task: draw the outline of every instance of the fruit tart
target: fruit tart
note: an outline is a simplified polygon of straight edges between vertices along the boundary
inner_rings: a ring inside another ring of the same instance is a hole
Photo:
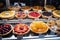
[[[24,6],[23,5],[22,10],[29,10],[32,9],[28,6]]]
[[[51,27],[55,25],[55,21],[53,20],[51,20],[47,22],[47,24],[50,28]]]
[[[14,18],[15,12],[16,11],[4,11],[0,13],[0,18],[5,18],[10,19]]]
[[[10,24],[0,24],[0,36],[4,36],[12,32],[12,25]]]
[[[35,33],[41,34],[42,33],[46,33],[47,32],[49,28],[47,24],[42,21],[33,21],[30,25],[31,31]]]
[[[26,18],[27,14],[23,12],[16,12],[15,17],[18,18]]]
[[[34,6],[33,9],[34,11],[39,10],[43,10],[43,7],[41,6]]]
[[[23,35],[29,32],[30,30],[28,26],[29,25],[23,24],[16,24],[13,29],[13,33],[17,35]]]
[[[21,7],[19,6],[9,6],[8,9],[12,11],[12,10],[15,11],[19,11]]]
[[[55,7],[52,5],[47,5],[44,7],[46,11],[51,10],[55,10]]]
[[[52,17],[52,13],[50,12],[43,12],[42,14],[42,18],[47,18]]]
[[[57,27],[59,27],[60,29],[60,20],[56,20]]]
[[[34,12],[29,12],[28,17],[31,18],[37,18],[41,17],[41,13],[36,12],[32,11]]]
[[[53,12],[53,16],[59,18],[60,18],[60,10],[54,10]]]

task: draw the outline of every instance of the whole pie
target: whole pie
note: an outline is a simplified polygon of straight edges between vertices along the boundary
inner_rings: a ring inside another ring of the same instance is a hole
[[[12,18],[13,18],[15,14],[15,11],[4,11],[0,13],[0,18],[9,18],[7,19]]]
[[[35,12],[29,12],[28,17],[31,18],[39,18],[41,15],[41,13]]]
[[[59,18],[60,18],[60,10],[57,10],[53,11],[53,16]]]
[[[47,32],[49,28],[47,24],[42,21],[33,21],[30,25],[31,31],[35,33],[41,33],[39,34],[43,33],[46,33]]]
[[[50,12],[43,12],[42,15],[43,18],[47,18],[52,17],[52,13]]]
[[[4,36],[8,34],[12,31],[12,25],[8,24],[0,24],[0,36]]]
[[[12,11],[12,10],[15,11],[19,11],[21,7],[19,6],[9,6],[8,9]]]
[[[13,33],[19,35],[23,35],[29,32],[30,30],[28,26],[29,25],[23,24],[16,24],[13,29]]]
[[[47,5],[44,7],[45,9],[46,10],[48,11],[49,10],[54,10],[56,8],[52,5]]]
[[[24,18],[28,15],[26,13],[22,12],[17,12],[15,15],[16,18]]]
[[[43,7],[41,6],[35,6],[34,5],[33,10],[43,10]]]
[[[23,5],[22,10],[29,10],[32,9],[28,6],[24,6]]]

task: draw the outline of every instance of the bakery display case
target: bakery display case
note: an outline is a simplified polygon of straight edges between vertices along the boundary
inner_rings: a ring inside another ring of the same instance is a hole
[[[0,11],[0,39],[3,40],[60,40],[60,0],[28,0],[30,1],[26,0],[7,0],[3,1],[3,0],[0,2],[0,8],[4,8]]]

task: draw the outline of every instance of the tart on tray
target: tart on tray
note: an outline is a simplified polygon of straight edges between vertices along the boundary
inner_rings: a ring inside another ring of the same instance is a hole
[[[29,32],[30,30],[28,26],[29,25],[23,24],[16,24],[13,29],[13,33],[17,35],[23,35]]]
[[[0,36],[4,36],[12,32],[12,25],[8,24],[0,24]]]
[[[18,18],[26,18],[27,14],[23,12],[16,12],[15,17]]]
[[[53,16],[59,18],[60,18],[60,10],[54,10],[53,12]]]
[[[55,10],[55,7],[52,5],[47,5],[44,7],[46,11],[51,10]]]
[[[15,11],[19,11],[21,7],[19,6],[9,6],[8,9],[12,11],[12,10]]]
[[[51,20],[47,22],[47,24],[50,28],[51,27],[55,25],[55,21],[53,20]]]
[[[41,6],[34,6],[32,7],[34,11],[39,10],[43,10],[43,7]]]
[[[15,12],[16,11],[4,11],[0,13],[0,18],[6,18],[10,19],[14,18]]]
[[[52,17],[52,13],[50,12],[43,12],[42,14],[42,18],[47,18]]]
[[[40,34],[45,33],[48,31],[49,27],[47,24],[42,21],[34,21],[30,24],[30,28],[32,32]]]
[[[41,17],[41,13],[36,12],[32,11],[33,12],[29,12],[28,15],[29,18],[37,18]]]
[[[24,6],[23,5],[22,10],[29,10],[32,9],[28,6]]]

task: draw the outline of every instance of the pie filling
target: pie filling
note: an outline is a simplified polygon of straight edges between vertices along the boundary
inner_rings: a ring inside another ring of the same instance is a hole
[[[53,14],[50,12],[44,12],[43,15],[46,16],[51,16]]]
[[[15,25],[14,30],[14,32],[19,34],[22,33],[22,34],[26,33],[29,29],[27,25],[23,24],[17,24],[19,25]]]
[[[8,33],[11,29],[11,25],[9,24],[0,24],[0,34],[2,35]]]
[[[37,17],[41,15],[40,14],[36,12],[32,12],[28,14],[33,17]]]

